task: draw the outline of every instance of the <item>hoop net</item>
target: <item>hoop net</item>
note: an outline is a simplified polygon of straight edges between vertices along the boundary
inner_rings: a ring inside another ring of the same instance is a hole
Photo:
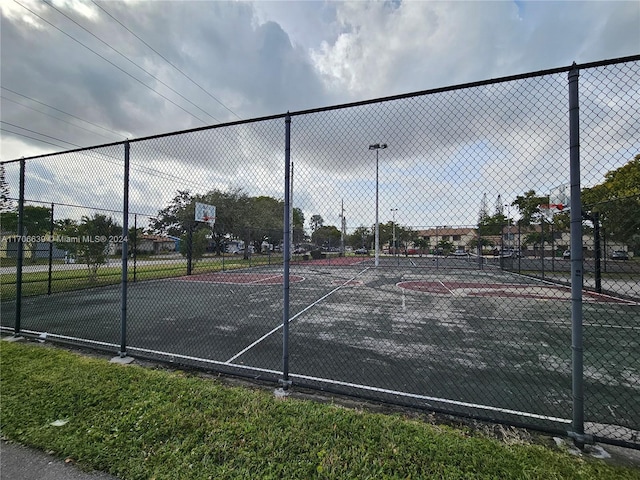
[[[202,221],[210,225],[211,229],[212,227],[212,230],[215,224],[216,217],[208,216],[209,215],[205,215],[202,217]]]

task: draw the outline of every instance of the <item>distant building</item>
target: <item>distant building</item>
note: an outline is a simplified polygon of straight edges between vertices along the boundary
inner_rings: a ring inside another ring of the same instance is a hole
[[[49,258],[50,242],[37,242],[35,243],[25,243],[23,247],[23,258],[27,259],[34,258]],[[18,235],[2,235],[0,242],[0,258],[17,258],[18,244]],[[57,259],[61,259],[65,257],[65,251],[59,248],[54,243],[51,253],[52,258]]]
[[[455,227],[443,226],[441,227],[434,227],[418,231],[418,236],[427,241],[431,248],[435,248],[439,242],[444,241],[451,243],[454,250],[466,250],[471,242],[477,238],[477,229],[473,227]]]
[[[137,253],[152,254],[159,254],[177,251],[179,251],[179,238],[175,237],[155,235],[142,235],[137,237],[135,241],[130,240],[128,244],[128,251],[133,252],[134,247]],[[122,251],[121,245],[112,243],[109,248],[111,256]]]
[[[174,237],[154,235],[143,235],[138,238],[135,244],[136,250],[140,253],[158,254],[176,251],[176,242],[180,241]],[[133,242],[129,242],[129,247],[130,249],[134,247]],[[179,250],[179,243],[178,248]]]

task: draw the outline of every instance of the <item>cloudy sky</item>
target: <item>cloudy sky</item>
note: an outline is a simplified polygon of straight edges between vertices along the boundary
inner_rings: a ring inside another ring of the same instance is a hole
[[[640,3],[636,1],[494,1],[282,2],[27,0],[1,0],[1,128],[0,161],[191,128],[382,97],[552,68],[640,54]],[[241,180],[244,171],[239,163],[222,175],[211,175],[208,166],[180,174],[182,178],[195,174],[196,184],[224,188],[253,188],[251,179]],[[148,152],[137,159],[139,167],[170,175],[178,175],[188,156]],[[324,208],[305,185],[322,167],[300,163],[299,200],[307,198],[307,215],[315,210],[333,219],[337,205]],[[145,198],[152,199],[156,207],[185,185],[146,188],[142,181],[133,194],[142,210]],[[223,135],[239,151],[259,149],[237,139],[278,135],[281,123],[265,127],[267,133],[241,131]],[[60,189],[69,173],[65,166],[49,166],[40,176]],[[357,160],[350,172],[341,171],[343,186],[349,192],[348,180],[369,176],[370,171]],[[277,197],[282,169],[276,168],[273,187],[254,190]],[[396,167],[416,171],[408,156],[396,155]],[[120,191],[108,181],[118,182],[118,173],[104,181],[100,191]],[[407,218],[416,224],[448,221],[444,218]],[[255,167],[253,184],[270,175]],[[377,141],[384,128],[379,127],[364,143]],[[72,193],[63,199],[75,203],[82,200]],[[369,195],[369,184],[360,184],[362,196]],[[382,208],[387,212],[396,205],[388,199]],[[363,213],[356,222],[366,223],[371,219]],[[447,149],[443,147],[437,157],[444,161]],[[474,153],[485,147],[476,139]],[[477,205],[477,192],[469,205]],[[282,148],[274,144],[274,156]]]

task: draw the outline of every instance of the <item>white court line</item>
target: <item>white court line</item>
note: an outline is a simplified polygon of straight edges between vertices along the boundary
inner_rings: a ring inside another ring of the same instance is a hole
[[[246,283],[250,285],[253,284],[264,282],[274,279],[283,277],[283,275],[274,275],[269,277],[257,280],[256,280]]]
[[[485,405],[442,398],[404,392],[352,383],[326,379],[304,375],[290,374],[290,377],[322,382],[364,390],[417,399],[471,408],[498,412],[532,418],[570,424],[572,420],[532,413]]]
[[[250,282],[247,283],[247,285],[253,285],[254,283],[267,282],[270,280],[272,280],[275,278],[282,278],[282,275],[272,275],[271,277],[263,278],[262,278],[258,280],[254,280]]]
[[[127,351],[135,351],[169,357],[173,359],[177,358],[215,365],[229,365],[228,362],[225,362],[198,357],[139,347],[127,346]],[[115,349],[121,346],[118,344],[105,342],[86,339],[77,337],[23,329],[22,332],[32,335],[38,335],[46,334],[46,338],[53,338],[87,344],[91,344],[114,348]],[[237,364],[231,364],[232,367],[252,371],[257,371],[277,375],[281,375],[282,371],[268,369],[248,366]],[[13,328],[5,327],[0,327],[0,331],[5,330],[13,333]]]
[[[81,342],[82,343],[86,343],[108,347],[120,348],[120,345],[112,343],[93,340],[63,335],[25,329],[21,329],[19,333],[26,333],[32,335],[45,335],[41,338],[45,340],[49,337],[58,338],[64,340]],[[14,327],[0,327],[0,331],[4,330],[12,332],[14,331]]]
[[[636,302],[611,295],[602,293],[593,292],[583,288],[582,291],[583,297],[586,293],[586,295],[592,298],[602,297],[612,299],[617,301],[623,304],[632,305],[640,305],[640,302]],[[536,281],[540,283],[571,290],[571,286],[562,284],[552,280],[546,279],[541,279],[533,277],[528,276],[517,272],[509,272],[513,275]],[[531,286],[535,286],[533,283]]]
[[[584,323],[581,325],[588,327],[593,327],[610,328],[615,329],[632,330],[636,330],[640,331],[640,327],[626,326],[614,325],[604,324]]]
[[[557,326],[563,326],[567,327],[571,326],[571,322],[557,322],[545,320],[533,320],[513,318],[508,319],[503,317],[485,316],[479,316],[478,319],[511,322],[533,323],[546,324]],[[635,330],[640,331],[640,326],[626,326],[606,324],[587,323],[583,323],[582,326],[585,327],[596,327],[617,329],[628,330]]]
[[[438,280],[438,281],[444,288],[448,290],[451,295],[454,295],[453,291],[446,286],[442,281]]]
[[[371,268],[370,266],[361,271],[348,280],[311,304],[306,307],[288,320],[289,324],[291,322],[310,309],[339,290]],[[225,364],[229,364],[255,346],[282,328],[283,325],[279,325],[274,328],[232,357],[225,362]]]
[[[557,326],[569,326],[572,324],[569,322],[557,322],[545,320],[512,319],[508,319],[503,317],[485,316],[480,316],[479,319],[501,321],[531,323],[547,324]],[[636,330],[640,331],[640,327],[632,326],[626,326],[606,324],[586,323],[581,324],[585,327],[595,327],[608,328],[628,330]]]

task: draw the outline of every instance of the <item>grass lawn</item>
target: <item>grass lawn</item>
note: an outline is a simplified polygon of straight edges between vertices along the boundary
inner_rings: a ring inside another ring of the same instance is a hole
[[[122,277],[121,265],[117,259],[112,259],[110,264],[116,266],[101,266],[98,270],[98,278],[92,281],[88,279],[88,268],[83,268],[71,270],[53,270],[52,275],[52,293],[84,289],[98,286],[120,284]],[[250,261],[235,257],[225,257],[224,264],[221,257],[206,257],[192,264],[192,274],[198,274],[219,271],[223,269],[228,270],[254,266],[281,263],[282,257],[253,256]],[[147,265],[142,264],[135,267],[135,280],[139,281],[182,276],[186,275],[186,259],[183,263],[171,263]],[[46,295],[48,291],[48,271],[40,272],[25,272],[22,276],[22,296]],[[0,275],[0,298],[4,301],[15,300],[17,275],[12,273]],[[134,268],[129,264],[128,269],[128,282],[134,282]]]
[[[82,468],[102,470],[126,479],[337,478],[378,479],[384,478],[599,479],[640,478],[640,470],[609,465],[599,460],[579,458],[547,447],[518,441],[505,443],[470,430],[430,424],[423,419],[376,413],[292,398],[278,399],[269,390],[236,386],[185,372],[110,364],[105,360],[85,357],[64,350],[37,344],[0,342],[1,433],[6,438],[74,459]]]

